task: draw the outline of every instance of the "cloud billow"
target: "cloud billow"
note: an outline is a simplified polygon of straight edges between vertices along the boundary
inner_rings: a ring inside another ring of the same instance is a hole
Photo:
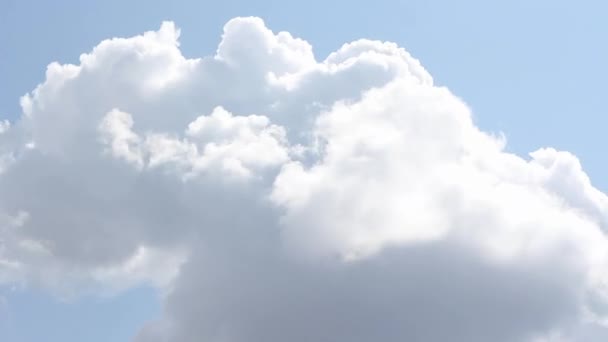
[[[285,32],[273,33],[259,18],[235,18],[226,24],[216,55],[187,60],[179,51],[179,30],[168,21],[158,30],[130,38],[105,39],[75,65],[49,64],[44,82],[22,99],[23,116],[15,123],[0,125],[0,283],[38,286],[60,295],[119,291],[143,284],[152,284],[165,293],[163,316],[145,325],[134,338],[137,342],[194,341],[463,341],[593,341],[608,335],[604,326],[608,313],[608,197],[593,186],[574,154],[544,147],[523,158],[505,151],[505,138],[476,128],[467,105],[446,88],[437,86],[418,61],[394,43],[361,40],[346,44],[322,61],[316,61],[310,44]]]

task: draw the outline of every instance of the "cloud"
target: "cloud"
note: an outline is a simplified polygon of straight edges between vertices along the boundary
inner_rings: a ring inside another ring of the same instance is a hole
[[[139,342],[182,341],[552,341],[592,339],[606,334],[608,295],[608,197],[593,186],[574,154],[544,147],[524,158],[504,151],[505,138],[476,128],[467,105],[444,87],[437,86],[419,62],[395,44],[362,39],[345,45],[322,61],[316,61],[311,44],[286,32],[274,33],[259,18],[237,18],[227,22],[216,55],[187,60],[179,50],[179,30],[171,23],[163,23],[159,30],[130,38],[115,38],[101,42],[76,65],[49,64],[45,81],[22,99],[23,115],[15,124],[0,124],[0,182],[0,282],[42,287],[62,295],[118,291],[147,282],[165,292],[163,317],[144,326],[134,339]]]
[[[210,115],[199,117],[188,125],[184,139],[176,139],[163,134],[149,134],[143,139],[132,131],[133,121],[131,115],[115,109],[106,114],[99,128],[102,137],[102,143],[108,146],[107,150],[111,155],[124,160],[139,169],[143,167],[153,168],[169,164],[178,168],[188,176],[215,169],[222,174],[243,177],[252,176],[254,169],[280,165],[288,160],[284,130],[281,126],[270,125],[267,117],[255,115],[243,116],[234,116],[221,107],[216,107]]]

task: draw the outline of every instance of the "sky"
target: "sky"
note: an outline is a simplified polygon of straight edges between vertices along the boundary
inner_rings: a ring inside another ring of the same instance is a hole
[[[187,1],[0,1],[0,118],[11,122],[0,127],[0,341],[210,341],[359,340],[446,340],[437,330],[450,331],[455,341],[597,341],[608,334],[599,322],[608,316],[605,233],[608,228],[608,165],[603,157],[608,48],[605,42],[607,5],[601,1],[413,1],[335,2],[225,1],[218,3]]]

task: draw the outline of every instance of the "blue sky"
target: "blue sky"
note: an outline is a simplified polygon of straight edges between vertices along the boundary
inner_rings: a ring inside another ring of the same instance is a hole
[[[127,37],[158,28],[163,19],[174,21],[181,30],[181,50],[187,58],[213,54],[220,39],[222,27],[229,19],[238,16],[260,16],[273,31],[285,30],[312,43],[317,60],[321,60],[344,43],[361,38],[392,41],[407,49],[433,76],[437,84],[446,86],[471,107],[476,124],[485,131],[504,132],[508,140],[508,149],[522,156],[540,147],[549,146],[572,152],[579,158],[595,186],[603,192],[608,192],[608,164],[605,159],[607,117],[606,104],[608,69],[607,21],[608,5],[605,1],[525,1],[521,0],[493,2],[477,0],[449,1],[383,1],[364,2],[338,1],[330,2],[313,0],[302,2],[229,0],[220,2],[184,1],[58,1],[0,0],[0,117],[14,122],[20,115],[19,98],[44,80],[44,70],[49,62],[76,63],[80,54],[88,52],[99,42],[109,37]],[[85,297],[66,303],[42,291],[31,289],[13,291],[6,287],[0,294],[4,299],[0,306],[0,340],[15,342],[54,341],[126,341],[146,320],[160,315],[161,303],[151,288],[134,289],[115,297]]]
[[[38,341],[46,339],[53,341],[75,341],[79,340],[100,341],[125,341],[132,335],[135,327],[141,326],[148,319],[157,315],[160,311],[156,293],[151,288],[141,288],[131,290],[111,298],[98,296],[73,300],[60,300],[41,292],[28,290],[3,293],[6,301],[2,309],[1,334],[2,339],[6,341]]]

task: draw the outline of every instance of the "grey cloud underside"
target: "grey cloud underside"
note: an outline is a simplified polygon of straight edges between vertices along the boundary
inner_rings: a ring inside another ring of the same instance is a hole
[[[607,196],[594,187],[574,155],[547,147],[533,152],[527,160],[503,151],[504,138],[478,130],[466,105],[446,88],[436,86],[421,64],[396,44],[362,40],[347,44],[319,63],[313,55],[310,44],[285,32],[273,33],[257,18],[236,18],[226,24],[216,55],[186,60],[178,48],[179,31],[170,23],[137,37],[108,39],[80,58],[80,65],[49,64],[45,82],[22,98],[23,116],[17,123],[0,125],[0,282],[34,285],[62,295],[119,291],[148,282],[166,293],[162,318],[146,324],[134,338],[138,342],[185,341],[527,341],[585,341],[603,337],[608,300]]]
[[[571,322],[580,312],[578,294],[571,291],[571,286],[577,286],[570,270],[553,269],[549,266],[495,267],[482,262],[465,248],[447,243],[430,243],[405,249],[389,249],[372,258],[350,265],[328,263],[312,267],[285,260],[278,251],[238,245],[239,252],[225,247],[220,251],[208,246],[185,266],[183,276],[175,291],[168,299],[166,311],[169,318],[161,326],[167,335],[159,334],[155,325],[145,328],[137,341],[196,341],[200,340],[237,341],[455,341],[520,341],[551,329],[558,322]]]

